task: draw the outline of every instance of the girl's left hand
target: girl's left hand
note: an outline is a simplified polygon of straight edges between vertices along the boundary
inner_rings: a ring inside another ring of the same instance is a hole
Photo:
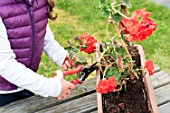
[[[63,64],[62,67],[64,70],[69,70],[67,69],[72,67],[71,59],[70,61],[69,55],[67,55]]]

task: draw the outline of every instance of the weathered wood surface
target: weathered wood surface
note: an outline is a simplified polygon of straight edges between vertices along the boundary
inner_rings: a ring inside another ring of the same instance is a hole
[[[15,113],[31,113],[42,110],[43,109],[49,108],[54,106],[58,106],[59,104],[66,103],[66,102],[74,99],[84,97],[82,96],[88,95],[94,92],[95,92],[95,84],[93,84],[97,81],[95,79],[91,79],[84,83],[84,86],[86,86],[86,90],[88,91],[84,92],[73,92],[73,94],[68,97],[70,98],[60,101],[58,101],[54,98],[44,98],[39,96],[35,96],[25,99],[17,101],[5,106],[1,107],[0,108],[0,113],[14,113],[15,110]]]
[[[80,113],[85,112],[87,113],[92,111],[97,110],[96,99],[97,101],[96,93],[93,93],[93,94],[85,96],[82,97],[68,102],[64,104],[60,104],[60,105],[49,108],[47,108],[38,112],[35,113]]]
[[[156,73],[155,72],[154,76],[151,77],[153,86],[155,87],[153,88],[158,88],[170,83],[170,77],[167,73],[163,71],[160,71]]]
[[[167,103],[159,107],[159,112],[162,113],[170,113],[170,102],[168,103]]]
[[[165,85],[154,90],[155,95],[156,97],[158,107],[159,106],[160,106],[166,103],[170,102],[170,84],[166,84],[168,85]],[[168,112],[170,113],[170,111]]]
[[[52,98],[44,98],[39,96],[35,96],[12,103],[3,107],[0,107],[0,113],[36,113],[34,112],[41,113],[97,113],[97,103],[96,94],[95,90],[96,78],[93,78],[88,80],[82,85],[86,87],[86,92],[79,92],[75,94],[69,96],[69,98],[61,101],[57,101],[56,99]],[[158,71],[161,69],[159,67],[155,66],[156,71],[155,75],[151,77],[152,83],[153,81],[154,90],[157,102],[158,108],[159,106],[159,112],[162,113],[170,113],[170,75],[162,71]]]

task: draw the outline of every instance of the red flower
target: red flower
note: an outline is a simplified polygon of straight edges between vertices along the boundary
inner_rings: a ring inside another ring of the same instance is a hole
[[[126,27],[125,30],[126,31],[125,34],[134,33],[136,33],[138,31],[140,24],[137,20],[133,19],[134,18],[127,19],[123,17],[122,20],[122,21]],[[133,27],[132,28],[132,26],[133,26]]]
[[[108,81],[109,89],[108,89],[110,93],[111,91],[112,93],[113,89],[114,91],[117,85],[116,80],[115,82],[114,76],[110,76],[112,77],[109,77]]]
[[[150,76],[154,74],[155,72],[154,65],[152,60],[149,60],[145,62],[145,64],[144,69],[145,67],[148,71]]]
[[[139,10],[141,9],[136,10],[132,13],[131,17],[135,19],[142,18],[148,18],[149,17],[151,13],[146,11],[145,7],[144,9]]]
[[[114,91],[117,85],[116,80],[115,82],[114,76],[110,76],[112,77],[109,77],[108,81],[107,79],[101,80],[100,80],[98,85],[96,87],[97,92],[101,93],[102,94],[106,94],[106,93]]]
[[[91,36],[87,33],[85,33],[81,35],[80,38],[82,40],[82,44],[81,42],[80,45],[84,45],[85,47],[80,48],[80,51],[83,51],[89,54],[93,53],[95,51],[96,47],[93,45],[98,41],[96,40],[95,40],[93,36]]]
[[[119,26],[120,30],[125,30],[124,31],[124,34],[127,34],[126,37],[127,40],[131,42],[136,41],[141,41],[146,39],[148,35],[149,37],[155,29],[156,31],[156,25],[149,17],[150,13],[148,11],[147,13],[145,9],[141,9],[143,10],[137,10],[133,12],[130,18],[127,18],[129,19],[123,17],[122,20],[122,22],[125,27],[126,28],[122,29],[120,25]]]
[[[99,93],[104,94],[108,93],[108,83],[107,79],[103,79],[105,80],[100,80],[98,86],[96,86],[96,89]]]

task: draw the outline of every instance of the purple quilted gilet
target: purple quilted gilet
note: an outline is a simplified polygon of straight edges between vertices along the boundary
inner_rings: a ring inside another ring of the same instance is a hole
[[[48,21],[47,12],[47,0],[32,0],[32,2],[29,2],[29,0],[0,0],[0,16],[7,30],[7,33],[9,41],[10,41],[11,47],[16,55],[16,60],[32,70],[36,72],[38,69],[42,52],[43,50],[44,38],[46,31],[46,26]],[[2,77],[0,75],[0,90],[5,91],[7,91],[17,89],[17,86],[9,82]]]

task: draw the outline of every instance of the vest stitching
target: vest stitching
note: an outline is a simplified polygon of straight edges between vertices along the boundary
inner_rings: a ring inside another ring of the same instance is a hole
[[[25,47],[27,48],[12,48],[16,50],[19,49],[17,50],[23,49],[21,50],[26,49],[30,49],[30,47]]]
[[[21,26],[13,28],[10,28],[6,27],[10,30],[17,29],[25,27],[29,27],[31,25],[24,25],[26,26]],[[46,19],[46,17],[36,22],[36,24]],[[5,19],[5,21],[6,21],[6,20]]]
[[[38,33],[36,34],[38,35],[42,33],[40,32],[42,32],[47,29],[43,29]]]
[[[46,18],[44,18],[44,19],[36,23],[36,25],[40,23],[41,22],[46,20]],[[43,29],[44,28],[40,29],[37,33],[37,34],[43,30]]]
[[[25,37],[27,38],[24,37],[22,38],[13,39],[15,38],[11,39],[9,39],[10,41],[17,40],[29,39],[31,37]]]
[[[23,14],[19,14],[14,16],[6,17],[8,18],[3,18],[3,20],[5,20],[11,18],[16,18],[17,16],[28,15],[29,15],[29,13],[25,13]]]
[[[23,57],[21,58],[17,58],[17,60],[26,59],[30,59],[27,57]]]

